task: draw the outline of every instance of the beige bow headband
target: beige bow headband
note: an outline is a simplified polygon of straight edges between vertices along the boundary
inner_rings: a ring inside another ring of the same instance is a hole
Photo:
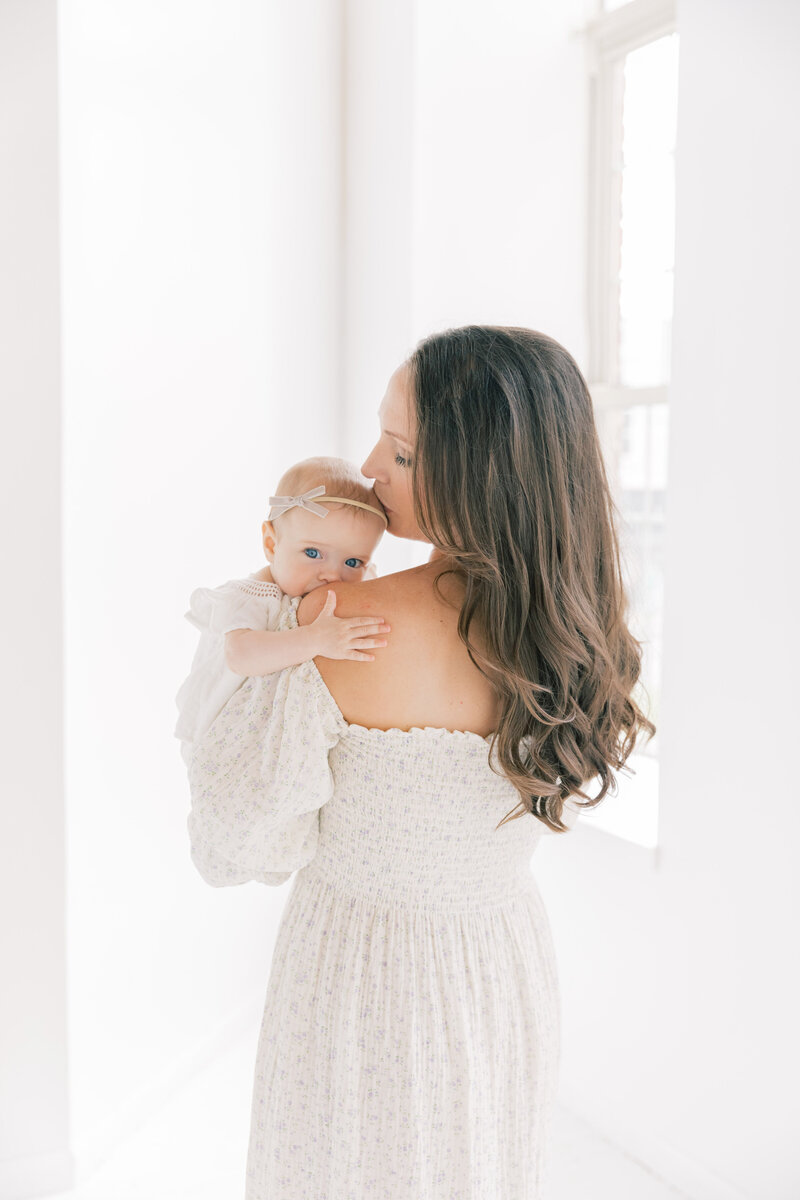
[[[315,502],[314,498],[324,495],[326,490],[324,485],[320,485],[299,496],[273,496],[269,497],[270,510],[268,519],[271,521],[293,507],[297,506],[322,517],[326,517],[329,511],[321,504]],[[329,502],[343,503],[362,508],[379,516],[388,524],[388,519],[383,511],[374,506],[358,501],[342,497],[325,495],[325,501]]]

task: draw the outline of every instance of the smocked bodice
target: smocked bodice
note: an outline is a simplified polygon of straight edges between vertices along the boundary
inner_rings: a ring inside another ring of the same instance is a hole
[[[496,903],[525,889],[530,883],[530,861],[543,825],[528,813],[496,829],[498,822],[517,805],[520,796],[510,782],[497,776],[489,767],[489,740],[474,734],[432,728],[384,731],[348,725],[328,755],[334,786],[332,799],[320,809],[319,838],[315,858],[306,870],[324,878],[352,895],[414,907],[465,909]]]

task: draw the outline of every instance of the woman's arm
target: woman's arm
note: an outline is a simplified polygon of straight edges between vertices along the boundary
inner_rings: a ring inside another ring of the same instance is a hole
[[[324,603],[320,606],[315,620],[302,626],[277,631],[242,629],[231,630],[225,634],[225,661],[230,671],[246,677],[267,675],[301,663],[318,656],[339,659],[373,660],[375,656],[365,651],[387,645],[386,639],[375,638],[377,634],[390,632],[382,617],[339,618],[334,615],[337,600],[335,592],[329,590]]]

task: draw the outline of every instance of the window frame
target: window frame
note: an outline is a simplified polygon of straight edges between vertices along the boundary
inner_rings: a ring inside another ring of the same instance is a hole
[[[586,26],[586,34],[590,57],[589,74],[591,120],[589,186],[590,197],[588,294],[589,306],[589,390],[597,408],[618,408],[639,404],[662,403],[668,400],[668,385],[652,387],[631,387],[620,384],[612,367],[619,333],[619,298],[614,304],[608,283],[611,276],[614,257],[619,255],[619,199],[613,181],[615,164],[621,161],[622,141],[622,95],[617,65],[628,53],[677,30],[677,0],[630,0],[622,7],[599,15]]]
[[[633,0],[610,12],[601,12],[585,26],[589,65],[589,204],[588,265],[589,391],[597,414],[623,411],[634,406],[668,403],[669,385],[638,387],[620,384],[616,349],[619,337],[619,290],[608,286],[612,276],[619,277],[620,228],[619,191],[615,184],[615,169],[622,159],[622,82],[619,64],[629,52],[677,31],[677,0]],[[588,810],[577,826],[631,842],[652,854],[658,852],[658,799],[660,788],[660,767],[657,756],[635,751],[628,761],[632,776],[624,772],[618,776],[618,792],[613,809]]]

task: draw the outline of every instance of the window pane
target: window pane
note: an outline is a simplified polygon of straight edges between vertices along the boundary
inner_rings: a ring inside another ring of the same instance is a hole
[[[628,624],[634,636],[643,643],[641,683],[633,696],[658,727],[662,665],[662,632],[667,471],[668,403],[656,403],[606,410],[597,414],[598,428],[613,494],[619,513],[619,529],[623,575],[629,599]],[[657,733],[651,740],[640,745],[639,752],[650,757],[659,754]]]
[[[656,386],[668,383],[671,339],[674,256],[674,158],[677,108],[677,70],[678,34],[670,34],[627,54],[624,61],[623,129],[620,174],[619,381],[626,386]]]

